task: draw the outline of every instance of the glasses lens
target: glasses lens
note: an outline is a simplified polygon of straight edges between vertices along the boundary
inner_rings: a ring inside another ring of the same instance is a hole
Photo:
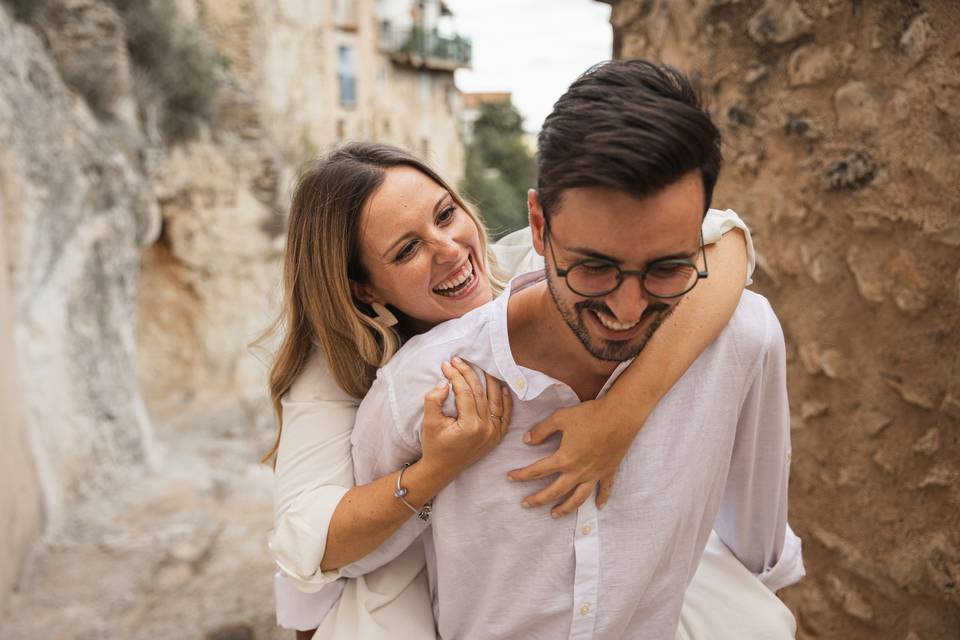
[[[619,271],[616,266],[606,263],[599,262],[595,263],[588,262],[577,265],[570,269],[567,275],[567,283],[570,288],[581,295],[589,296],[602,295],[611,291],[617,287],[619,276]]]
[[[671,297],[681,295],[693,287],[698,277],[697,269],[691,264],[683,262],[674,263],[670,262],[654,264],[645,272],[644,287],[651,295],[662,297]]]

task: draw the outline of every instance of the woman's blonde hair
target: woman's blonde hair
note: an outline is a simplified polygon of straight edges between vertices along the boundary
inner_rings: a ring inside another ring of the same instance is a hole
[[[277,424],[276,440],[262,461],[268,462],[278,450],[282,425],[282,399],[302,372],[314,348],[321,348],[336,383],[350,396],[361,398],[369,390],[378,367],[383,366],[394,355],[402,341],[401,333],[374,320],[372,309],[352,296],[350,281],[365,283],[368,277],[360,262],[361,215],[367,200],[382,184],[388,169],[401,166],[416,168],[448,191],[453,199],[475,222],[495,295],[502,291],[503,284],[491,255],[485,227],[478,215],[438,174],[422,161],[404,150],[383,144],[353,143],[339,148],[319,160],[300,176],[290,207],[287,238],[283,264],[283,306],[280,315],[266,335],[283,334],[270,371],[269,388]]]

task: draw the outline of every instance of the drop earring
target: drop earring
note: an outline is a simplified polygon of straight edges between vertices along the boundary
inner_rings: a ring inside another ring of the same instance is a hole
[[[389,327],[395,326],[398,322],[398,320],[394,314],[382,304],[377,302],[371,303],[371,307],[375,314],[374,320],[380,324]]]

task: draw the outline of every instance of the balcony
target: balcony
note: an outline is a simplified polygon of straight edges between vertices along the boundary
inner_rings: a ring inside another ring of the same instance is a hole
[[[460,36],[446,37],[417,27],[400,29],[382,26],[380,30],[380,49],[389,55],[394,62],[412,67],[444,71],[452,71],[470,66],[472,51],[472,46],[470,40]]]

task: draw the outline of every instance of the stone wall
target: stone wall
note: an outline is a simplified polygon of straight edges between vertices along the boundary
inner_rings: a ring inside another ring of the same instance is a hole
[[[771,300],[787,335],[794,446],[790,520],[803,539],[809,577],[782,595],[798,615],[802,638],[923,640],[960,637],[960,210],[960,6],[953,0],[689,0],[612,1],[615,56],[660,58],[698,76],[725,137],[725,166],[713,205],[737,209],[752,227],[760,256],[756,288]]]

